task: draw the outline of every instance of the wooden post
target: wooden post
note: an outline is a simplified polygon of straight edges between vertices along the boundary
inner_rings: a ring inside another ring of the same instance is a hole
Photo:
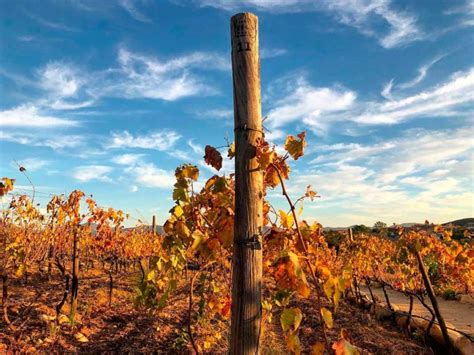
[[[350,242],[353,242],[354,241],[352,228],[350,226],[348,229],[348,235]]]
[[[152,235],[155,236],[156,236],[156,217],[154,214],[152,217]]]
[[[258,17],[248,12],[235,15],[231,19],[231,34],[234,104],[235,144],[236,151],[235,160],[235,212],[233,268],[232,307],[230,354],[256,354],[260,353],[259,346],[261,325],[262,243],[261,232],[263,220],[263,177],[255,157],[257,140],[262,138],[261,100],[260,95],[260,72],[258,30]]]
[[[77,311],[78,299],[79,275],[78,277],[79,271],[79,266],[78,243],[78,226],[74,226],[73,235],[73,243],[72,266],[72,273],[71,296],[70,319],[71,323],[74,323],[75,316]]]
[[[421,256],[419,251],[415,251],[415,255],[417,259],[420,271],[426,290],[431,302],[443,336],[444,342],[449,354],[453,354],[453,348],[444,319],[441,314],[440,310],[433,288]],[[428,332],[429,335],[429,329]]]

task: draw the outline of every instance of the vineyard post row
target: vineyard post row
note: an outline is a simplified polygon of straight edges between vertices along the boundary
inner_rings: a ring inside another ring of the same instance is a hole
[[[262,128],[260,88],[260,72],[258,26],[258,17],[250,13],[240,13],[231,18],[232,69],[233,75],[235,155],[235,208],[233,266],[230,354],[259,354],[259,347],[262,313],[261,299],[262,277],[262,238],[261,234],[263,222],[263,175],[256,158],[256,147],[263,136]]]

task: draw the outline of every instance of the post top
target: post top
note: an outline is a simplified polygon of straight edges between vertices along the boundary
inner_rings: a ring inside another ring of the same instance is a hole
[[[238,13],[232,16],[231,19],[233,19],[247,16],[252,17],[258,18],[258,16],[253,13],[249,12],[240,12],[242,13]]]

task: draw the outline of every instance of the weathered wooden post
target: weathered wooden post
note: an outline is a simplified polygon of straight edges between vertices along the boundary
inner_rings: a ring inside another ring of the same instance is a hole
[[[155,236],[156,236],[156,217],[154,214],[152,217],[152,235]]]
[[[230,354],[259,354],[259,345],[261,325],[262,247],[261,232],[263,220],[262,212],[263,192],[263,177],[255,157],[257,140],[262,137],[261,103],[260,94],[260,73],[258,27],[258,17],[248,12],[235,15],[231,19],[231,34],[234,104],[235,160],[235,215],[233,267],[232,308]]]

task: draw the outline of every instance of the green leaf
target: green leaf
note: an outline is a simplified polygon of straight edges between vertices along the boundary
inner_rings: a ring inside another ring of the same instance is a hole
[[[281,324],[282,328],[285,332],[297,330],[299,327],[303,318],[303,314],[299,308],[285,308],[281,314],[280,319]]]

